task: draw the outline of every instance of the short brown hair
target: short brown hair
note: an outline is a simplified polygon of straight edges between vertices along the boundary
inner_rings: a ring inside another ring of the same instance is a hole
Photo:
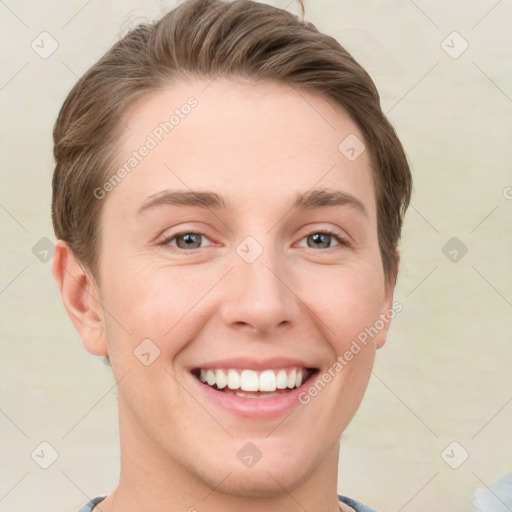
[[[65,100],[54,127],[54,156],[56,163],[53,179],[52,220],[56,236],[69,244],[77,258],[92,274],[96,274],[101,235],[100,220],[102,202],[93,193],[112,172],[116,140],[122,129],[122,114],[135,100],[153,91],[167,87],[175,80],[191,78],[239,77],[251,80],[279,82],[333,101],[347,112],[360,129],[370,153],[376,194],[379,245],[386,278],[395,281],[399,262],[398,245],[404,215],[410,200],[412,180],[405,153],[395,131],[381,110],[379,94],[370,76],[334,38],[319,32],[313,24],[299,19],[290,12],[249,0],[224,1],[220,0],[189,0],[168,13],[159,21],[138,26],[119,41],[80,78]]]

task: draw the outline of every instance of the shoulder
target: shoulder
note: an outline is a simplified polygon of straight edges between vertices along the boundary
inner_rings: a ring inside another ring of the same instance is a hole
[[[97,504],[107,497],[105,496],[101,496],[103,497],[97,497],[92,499],[85,505],[78,511],[80,512],[91,512],[95,506]]]
[[[343,496],[339,495],[338,497],[341,502],[346,504],[353,508],[356,512],[377,512],[376,510],[365,505],[353,499]]]

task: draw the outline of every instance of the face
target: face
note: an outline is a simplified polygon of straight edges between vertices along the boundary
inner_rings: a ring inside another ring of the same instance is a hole
[[[378,245],[375,194],[368,150],[349,160],[338,146],[348,136],[363,136],[343,110],[316,96],[278,84],[251,84],[219,79],[210,84],[197,80],[159,91],[133,105],[124,118],[128,127],[121,138],[117,169],[129,163],[115,185],[106,186],[101,222],[102,237],[97,294],[103,306],[100,316],[102,328],[93,343],[104,346],[119,386],[121,444],[128,457],[146,457],[153,466],[237,495],[272,496],[314,478],[320,472],[337,471],[338,439],[358,408],[369,379],[376,349],[385,341],[385,327],[346,357],[356,339],[391,308],[391,291],[386,285]]]

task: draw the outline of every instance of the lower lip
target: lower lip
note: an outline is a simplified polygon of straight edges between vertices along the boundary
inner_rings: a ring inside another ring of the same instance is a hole
[[[317,373],[315,371],[301,386],[290,391],[286,392],[281,395],[267,398],[247,398],[241,397],[216,390],[198,380],[194,375],[190,375],[207,399],[218,407],[222,408],[236,414],[241,417],[253,419],[264,419],[275,418],[291,412],[294,408],[302,405],[299,399],[299,395],[310,386]]]

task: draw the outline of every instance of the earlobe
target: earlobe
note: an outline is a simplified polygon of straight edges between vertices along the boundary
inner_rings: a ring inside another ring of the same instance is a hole
[[[67,313],[78,332],[87,351],[94,355],[101,356],[108,355],[105,335],[103,311],[100,300],[99,288],[91,275],[80,264],[69,245],[62,240],[58,240],[56,246],[52,264],[52,272],[62,298]]]

